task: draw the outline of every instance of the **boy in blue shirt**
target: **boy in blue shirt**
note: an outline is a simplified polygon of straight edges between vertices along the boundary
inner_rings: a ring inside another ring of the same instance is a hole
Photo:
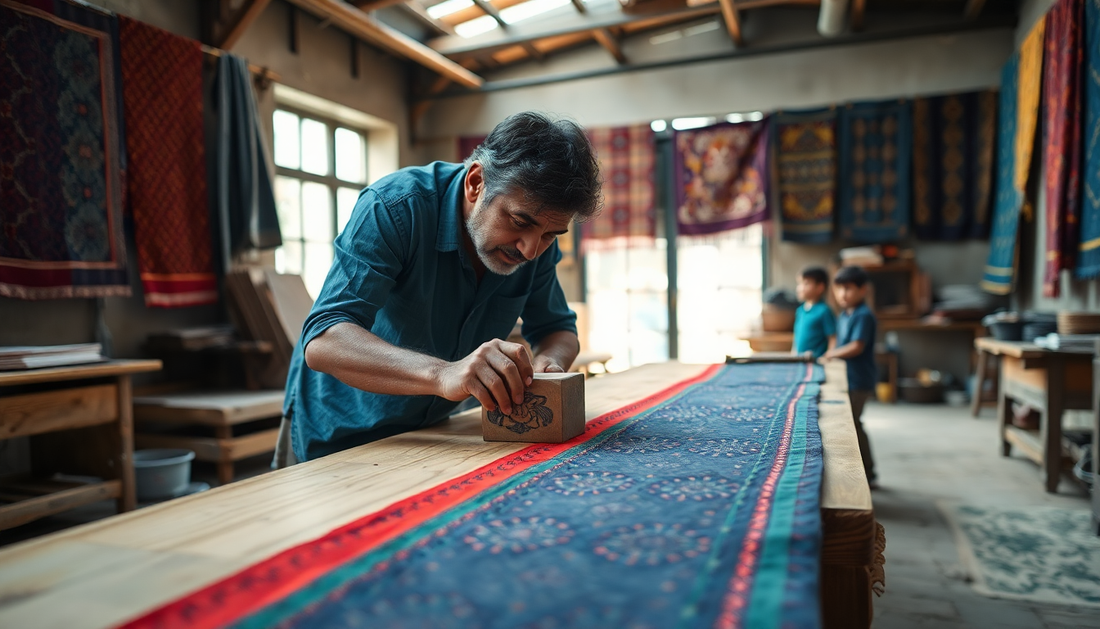
[[[824,354],[823,358],[827,360],[837,358],[847,360],[847,369],[849,393],[861,456],[867,477],[872,488],[877,487],[877,478],[869,442],[861,422],[861,417],[865,404],[875,390],[877,376],[874,355],[877,321],[864,301],[868,290],[868,275],[861,266],[848,266],[840,269],[834,278],[834,295],[841,310],[838,322],[837,346]]]
[[[793,352],[797,354],[810,354],[815,360],[821,357],[835,345],[836,319],[832,311],[824,302],[822,298],[828,287],[828,274],[824,268],[817,266],[810,266],[801,271],[796,289],[797,297],[802,303],[795,313]]]

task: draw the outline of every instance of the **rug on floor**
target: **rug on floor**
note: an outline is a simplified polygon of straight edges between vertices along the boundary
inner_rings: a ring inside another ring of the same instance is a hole
[[[1030,507],[1008,508],[952,504],[940,504],[953,529],[963,563],[972,577],[975,589],[986,596],[1079,606],[1100,607],[1100,538],[1093,534],[1088,510],[1047,507]]]

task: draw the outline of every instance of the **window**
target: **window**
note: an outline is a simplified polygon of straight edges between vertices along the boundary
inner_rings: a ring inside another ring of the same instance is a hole
[[[275,193],[283,244],[276,252],[276,270],[282,273],[301,274],[310,293],[316,299],[333,260],[333,240],[346,226],[356,201],[367,180],[367,139],[362,132],[317,116],[280,108],[274,114],[274,159],[276,167]]]

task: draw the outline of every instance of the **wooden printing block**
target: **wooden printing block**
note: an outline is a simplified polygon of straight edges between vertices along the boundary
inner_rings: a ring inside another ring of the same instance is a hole
[[[584,433],[585,424],[584,375],[579,373],[535,373],[532,385],[527,388],[523,403],[513,407],[512,415],[505,415],[500,410],[488,411],[483,407],[482,418],[483,438],[487,441],[503,441],[560,443]]]

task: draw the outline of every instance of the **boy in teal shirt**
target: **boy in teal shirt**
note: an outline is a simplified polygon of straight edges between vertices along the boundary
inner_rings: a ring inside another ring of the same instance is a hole
[[[814,359],[819,358],[835,345],[836,319],[834,313],[823,301],[823,297],[828,287],[828,275],[823,267],[813,266],[801,270],[796,289],[797,297],[802,303],[796,310],[794,329],[793,352],[797,354],[810,353]]]

